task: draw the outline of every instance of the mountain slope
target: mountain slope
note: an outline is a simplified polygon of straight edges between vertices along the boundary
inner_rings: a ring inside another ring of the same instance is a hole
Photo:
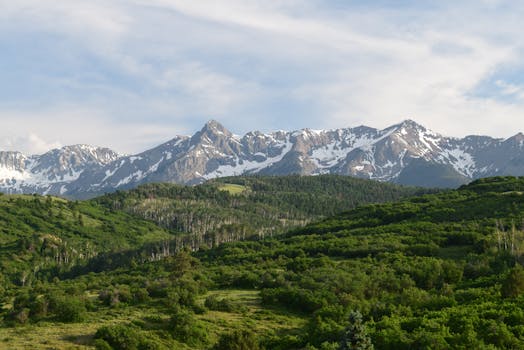
[[[215,279],[221,288],[253,288],[260,291],[263,307],[305,313],[309,321],[298,338],[272,338],[271,349],[337,349],[351,321],[350,314],[356,310],[362,313],[366,330],[375,349],[498,349],[523,348],[524,341],[521,335],[524,289],[522,285],[524,278],[523,262],[524,230],[522,226],[524,178],[492,178],[475,182],[458,190],[412,198],[401,202],[364,206],[272,239],[224,244],[216,249],[201,251],[197,255],[210,270],[221,275]]]
[[[106,148],[102,148],[85,145],[74,145],[52,150],[40,156],[26,156],[18,152],[0,152],[0,191],[7,193],[30,193],[53,194],[66,194],[65,186],[77,180],[83,172],[88,169],[99,168],[113,162],[119,158],[118,154]]]
[[[422,187],[439,188],[456,188],[471,181],[467,177],[459,173],[449,164],[441,164],[428,161],[421,158],[416,158],[405,166],[394,181],[395,183],[404,184],[409,184]]]
[[[127,212],[155,222],[164,228],[193,234],[199,240],[209,240],[212,245],[230,239],[229,235],[239,234],[243,237],[260,236],[282,232],[286,229],[304,225],[309,222],[366,204],[393,201],[414,195],[430,192],[419,188],[398,186],[393,184],[335,175],[297,176],[269,177],[256,176],[221,178],[196,186],[184,186],[169,184],[147,184],[128,191],[121,191],[96,198],[92,200],[113,210],[123,210]]]
[[[62,268],[67,269],[86,262],[100,254],[112,251],[119,251],[141,247],[148,243],[171,239],[174,237],[172,233],[152,223],[121,211],[114,211],[93,202],[85,201],[69,201],[51,196],[27,195],[0,195],[0,202],[0,267],[3,274],[16,280],[17,272],[24,271],[24,279],[30,278],[42,269]]]
[[[10,243],[0,245],[0,347],[8,349],[40,348],[75,349],[85,348],[190,349],[234,348],[241,340],[250,349],[298,350],[338,349],[350,329],[357,329],[360,339],[368,339],[378,349],[520,349],[524,347],[522,332],[524,309],[524,256],[523,200],[524,178],[500,177],[477,180],[456,190],[408,198],[396,203],[366,205],[278,236],[226,243],[212,248],[204,246],[190,255],[189,250],[179,251],[165,241],[166,231],[96,201],[72,202],[50,197],[32,196],[0,196],[3,231]],[[288,177],[258,182],[254,176],[242,184],[216,181],[216,185],[233,196],[242,195],[248,184],[253,190],[264,188],[269,191],[283,186]],[[186,187],[163,184],[144,186],[133,191],[134,198],[153,199],[161,193],[189,195]],[[150,249],[126,250],[144,243],[156,235],[163,241],[158,256]],[[313,196],[332,187],[320,188],[338,177],[328,177],[313,187]],[[87,241],[102,252],[114,249],[114,253],[91,256]],[[87,253],[79,267],[67,259]],[[198,194],[201,198],[213,193],[207,183]],[[292,191],[304,185],[298,181],[285,186]],[[63,233],[60,240],[47,230]],[[301,177],[307,183],[316,177]],[[118,193],[103,197],[118,199]],[[45,220],[49,208],[51,220]]]
[[[471,136],[463,139],[449,138],[435,133],[412,121],[408,120],[383,130],[364,127],[318,131],[307,129],[291,132],[277,132],[266,134],[251,132],[241,137],[235,136],[216,121],[209,121],[203,129],[190,138],[178,138],[153,150],[137,155],[142,159],[149,159],[145,167],[136,166],[129,177],[129,171],[124,171],[125,178],[114,169],[124,167],[129,163],[111,164],[97,172],[111,175],[95,185],[87,188],[82,188],[81,192],[98,192],[109,191],[119,186],[126,188],[140,183],[153,182],[199,183],[217,177],[257,173],[264,175],[285,175],[292,174],[311,175],[327,173],[347,175],[384,181],[395,181],[413,160],[418,159],[447,167],[446,176],[453,179],[447,182],[438,174],[427,173],[423,176],[435,179],[434,183],[442,187],[452,187],[480,177],[507,174],[519,175],[524,173],[522,136],[518,135],[507,140],[494,139],[489,137]],[[424,183],[418,178],[412,180],[404,174],[405,184]],[[157,155],[160,148],[163,156]]]
[[[91,156],[78,156],[82,161],[75,167],[69,164],[64,165],[58,160],[65,149],[50,152],[43,156],[27,157],[19,153],[5,152],[0,153],[0,190],[12,193],[32,192],[55,194],[78,198],[85,198],[120,189],[132,188],[144,183],[165,182],[184,184],[197,184],[213,178],[248,174],[279,175],[299,174],[304,175],[332,174],[347,175],[376,180],[444,187],[454,187],[480,177],[503,175],[524,175],[524,135],[518,134],[506,140],[482,136],[469,136],[461,139],[442,136],[410,120],[407,120],[382,130],[364,126],[329,130],[317,130],[305,129],[291,132],[279,131],[266,134],[256,131],[248,133],[241,137],[233,134],[216,121],[210,121],[199,131],[192,136],[179,136],[159,146],[136,155],[120,157],[106,149],[103,156],[92,156],[95,151],[91,150]],[[34,165],[42,159],[46,159],[44,168]],[[424,175],[414,171],[424,165]],[[78,151],[73,154],[86,154]]]

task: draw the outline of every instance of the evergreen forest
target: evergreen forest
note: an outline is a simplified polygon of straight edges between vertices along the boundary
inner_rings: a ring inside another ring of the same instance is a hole
[[[0,348],[11,349],[267,349],[524,349],[524,177],[500,177],[480,179],[454,190],[434,191],[331,175],[327,176],[251,177],[226,178],[191,187],[166,184],[147,184],[133,190],[112,193],[87,201],[69,201],[61,198],[35,195],[0,195]]]

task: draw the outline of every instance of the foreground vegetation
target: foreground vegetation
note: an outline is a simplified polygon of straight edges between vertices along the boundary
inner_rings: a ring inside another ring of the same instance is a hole
[[[118,255],[100,254],[93,258],[98,264],[84,263],[81,268],[65,267],[42,274],[37,272],[23,284],[16,280],[16,274],[2,273],[2,327],[0,331],[0,347],[23,348],[29,343],[36,348],[162,349],[343,349],[357,344],[362,349],[410,349],[524,349],[524,272],[522,268],[524,247],[524,178],[506,177],[479,180],[458,190],[409,198],[396,203],[366,205],[290,231],[282,235],[225,243],[217,247],[201,246],[199,251],[179,250],[158,259],[136,259],[136,252]],[[95,203],[78,203],[109,211],[109,216],[127,218],[115,227],[133,222],[151,235],[168,235],[174,233],[117,210],[107,197]],[[250,187],[245,182],[220,189],[228,196],[237,196]],[[9,268],[16,267],[11,257],[2,256],[2,263]],[[86,229],[83,236],[88,241],[91,233]]]
[[[161,184],[146,185],[128,192],[119,192],[88,201],[70,201],[50,196],[28,195],[0,195],[0,268],[9,286],[31,286],[33,281],[50,280],[55,277],[68,278],[83,274],[159,260],[183,249],[193,250],[252,237],[263,237],[266,233],[283,232],[283,227],[300,227],[310,221],[330,215],[338,209],[350,209],[360,203],[381,202],[399,199],[423,190],[339,176],[293,177],[246,177],[222,179],[195,187]]]

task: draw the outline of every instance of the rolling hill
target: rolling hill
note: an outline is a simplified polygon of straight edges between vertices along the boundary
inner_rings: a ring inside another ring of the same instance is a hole
[[[377,349],[516,349],[523,347],[524,249],[524,178],[497,177],[477,180],[456,190],[404,198],[396,202],[363,205],[272,237],[254,237],[241,241],[224,243],[216,247],[202,246],[199,251],[178,250],[164,256],[139,259],[134,250],[123,250],[121,256],[130,255],[125,264],[115,264],[116,255],[100,254],[80,268],[61,268],[40,273],[22,283],[17,265],[5,262],[18,255],[2,256],[2,263],[13,271],[2,270],[2,324],[0,338],[1,346],[16,349],[27,347],[122,349],[225,349],[237,346],[244,349],[339,349],[340,342],[363,338]],[[87,214],[107,210],[118,225],[132,224],[158,232],[160,238],[169,233],[150,221],[146,221],[107,205],[126,194],[116,194],[94,201],[77,203],[85,225],[97,216]],[[248,178],[233,184],[231,179],[214,183],[215,189],[234,197],[253,189],[258,178]],[[34,196],[18,199],[29,203],[21,209],[44,205],[51,200],[52,212],[57,200]],[[128,200],[160,194],[157,187],[128,195]],[[82,231],[78,214],[64,207],[64,217],[72,216],[80,232],[89,235],[89,231]],[[1,199],[13,206],[17,200],[8,196]],[[178,193],[180,189],[165,187],[166,193]],[[108,241],[103,241],[107,249],[116,248]],[[22,236],[23,230],[12,236]]]

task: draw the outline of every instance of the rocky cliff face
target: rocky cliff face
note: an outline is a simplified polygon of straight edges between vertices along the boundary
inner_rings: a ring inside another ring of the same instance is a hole
[[[0,191],[7,193],[29,193],[52,194],[66,194],[65,186],[77,180],[83,172],[89,169],[102,167],[118,159],[118,154],[106,148],[101,148],[85,145],[73,145],[50,151],[42,155],[34,156],[26,156],[18,152],[0,152]]]
[[[355,176],[365,178],[426,186],[453,187],[480,177],[499,175],[524,175],[524,135],[520,133],[506,140],[482,136],[469,136],[461,139],[446,137],[431,131],[411,120],[407,120],[382,130],[363,126],[330,130],[315,130],[305,129],[291,132],[279,131],[267,134],[256,131],[250,132],[241,137],[234,135],[216,121],[210,121],[199,131],[192,136],[178,136],[166,143],[137,155],[121,157],[111,150],[81,145],[65,147],[39,156],[28,156],[15,152],[0,152],[0,190],[12,193],[32,192],[48,194],[58,194],[81,198],[100,193],[133,187],[146,182],[170,182],[186,184],[195,184],[217,177],[250,174],[279,175],[294,174],[311,175],[329,173]]]

